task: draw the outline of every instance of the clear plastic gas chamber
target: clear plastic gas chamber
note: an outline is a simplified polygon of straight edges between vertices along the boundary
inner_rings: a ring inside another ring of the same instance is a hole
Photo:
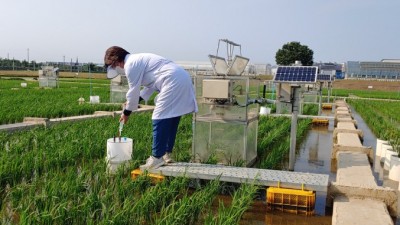
[[[260,95],[260,85],[259,81],[245,76],[195,76],[194,81],[199,111],[194,115],[193,146],[193,152],[194,160],[198,162],[212,162],[227,165],[243,165],[247,166],[253,163],[257,156],[257,138],[259,105],[255,103],[254,99],[259,99]]]

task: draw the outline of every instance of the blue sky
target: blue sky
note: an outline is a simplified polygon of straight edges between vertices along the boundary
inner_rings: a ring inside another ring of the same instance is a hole
[[[343,62],[351,60],[376,61],[386,58],[400,58],[400,1],[396,0],[224,0],[56,0],[0,0],[0,57],[26,60],[29,47],[29,60],[35,60],[39,62],[52,61],[75,60],[79,57],[79,62],[89,62],[102,63],[105,50],[111,45],[118,45],[132,52],[152,52],[176,61],[208,61],[207,54],[216,54],[218,39],[226,38],[242,45],[242,55],[248,57],[252,63],[268,63],[275,64],[275,53],[286,42],[297,41],[314,50],[314,61],[331,62]]]

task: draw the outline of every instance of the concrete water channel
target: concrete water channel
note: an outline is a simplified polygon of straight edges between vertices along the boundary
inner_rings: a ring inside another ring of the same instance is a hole
[[[314,126],[310,129],[305,138],[296,151],[296,159],[294,171],[299,172],[305,172],[329,175],[329,182],[335,182],[336,178],[336,172],[332,172],[331,167],[331,156],[333,141],[334,121],[331,119],[328,127],[318,126]],[[252,207],[245,213],[240,224],[256,224],[279,225],[295,224],[308,225],[325,225],[332,224],[332,208],[326,206],[326,193],[317,192],[315,208],[315,216],[296,215],[277,211],[266,211],[265,202],[258,201],[254,203]],[[397,190],[399,183],[388,179],[388,171],[383,169],[382,164],[378,160],[373,161],[373,167],[374,175],[378,185],[391,188]],[[376,137],[365,123],[359,114],[352,109],[352,113],[354,118],[357,122],[358,129],[362,130],[364,134],[363,139],[363,145],[372,147],[375,151],[376,145]],[[334,114],[334,110],[327,110],[322,112],[322,115],[331,116]],[[400,225],[400,219],[392,218],[395,225]]]
[[[321,174],[325,174],[329,175],[329,181],[335,181],[336,174],[331,172],[331,154],[333,138],[334,123],[332,118],[328,127],[320,126],[313,126],[308,132],[302,143],[298,147],[296,151],[296,158],[294,171],[299,172],[304,172]],[[317,192],[316,197],[315,212],[314,216],[297,215],[278,211],[267,211],[266,202],[256,201],[249,210],[246,211],[241,221],[241,224],[248,224],[287,225],[294,225],[298,224],[305,225],[328,225],[332,224],[332,210],[326,207],[326,192]],[[329,111],[323,111],[321,115],[328,116],[333,116],[330,109]]]

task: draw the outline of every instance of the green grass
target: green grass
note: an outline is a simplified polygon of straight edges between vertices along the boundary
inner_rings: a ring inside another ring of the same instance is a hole
[[[400,100],[400,91],[389,91],[369,90],[360,90],[340,89],[332,89],[331,97],[349,97],[353,96],[354,97],[369,98],[390,99],[396,99]],[[323,89],[323,95],[328,95],[327,89]]]
[[[0,132],[0,216],[2,224],[186,224],[191,224],[197,221],[208,221],[212,224],[237,224],[246,208],[251,204],[256,187],[244,185],[233,192],[233,201],[230,206],[220,203],[217,215],[207,218],[214,211],[210,206],[217,193],[223,190],[223,184],[217,181],[211,182],[200,189],[188,190],[188,180],[183,178],[172,178],[152,187],[148,178],[141,177],[133,182],[129,177],[129,171],[138,167],[150,155],[152,138],[151,113],[133,114],[129,122],[124,128],[123,135],[134,139],[134,147],[130,164],[118,171],[115,176],[106,175],[106,140],[116,134],[118,126],[118,118],[92,119],[73,123],[67,122],[45,128],[41,127],[26,131],[11,133]],[[56,89],[39,89],[36,82],[29,83],[27,88],[20,88],[20,80],[0,80],[0,104],[7,106],[0,109],[0,122],[19,121],[26,116],[46,117],[50,118],[91,113],[97,110],[114,110],[101,105],[77,104],[77,99],[83,95],[89,97],[90,88],[101,100],[110,98],[107,83],[99,83],[76,82],[71,79],[60,82],[60,87]],[[290,119],[282,117],[261,117],[259,121],[258,145],[259,168],[280,169],[288,156],[289,146]],[[192,115],[185,115],[181,120],[173,154],[177,161],[189,162],[191,158],[192,136]],[[297,139],[299,144],[310,124],[310,120],[299,120]],[[14,87],[19,90],[10,90]]]
[[[79,105],[77,100],[82,96],[88,103],[90,95],[99,95],[101,102],[109,102],[110,96],[110,91],[109,86],[102,84],[76,83],[61,83],[59,88],[47,89],[38,87],[38,82],[34,81],[22,81],[28,83],[27,88],[21,88],[21,80],[10,80],[0,79],[0,106],[0,124],[22,122],[24,117],[33,117],[56,118],[69,116],[91,114],[97,111],[112,111],[121,109],[121,105],[114,105],[92,104],[87,103]]]
[[[366,100],[360,100],[352,99],[347,101],[361,116],[368,126],[379,139],[388,140],[395,150],[400,154],[400,103],[395,101],[395,102],[386,101]]]
[[[129,171],[138,167],[150,155],[152,138],[151,123],[151,113],[134,114],[124,129],[123,135],[132,138],[135,144],[130,165],[120,171],[114,176],[108,176],[105,172],[106,140],[114,135],[118,127],[117,118],[94,119],[72,123],[66,122],[47,128],[36,128],[32,130],[12,133],[0,133],[0,185],[1,207],[0,216],[4,223],[39,224],[124,224],[128,223],[135,224],[131,221],[146,221],[145,224],[152,224],[189,221],[205,220],[210,211],[210,205],[221,187],[216,189],[206,186],[203,191],[196,190],[192,193],[187,192],[188,182],[179,178],[151,187],[149,181],[143,178],[133,181],[126,175]],[[288,118],[266,118],[260,120],[260,129],[265,129],[266,126],[273,127],[284,124],[279,134],[262,154],[266,155],[264,167],[271,168],[283,160],[286,149],[280,150],[278,158],[267,149],[273,149],[286,137],[290,123]],[[173,155],[179,161],[187,161],[191,160],[192,120],[191,114],[182,118]],[[239,190],[237,199],[231,206],[219,205],[224,216],[215,217],[216,222],[225,217],[232,221],[239,221],[242,214],[251,201],[253,192]],[[265,132],[258,136],[262,139],[271,134]]]

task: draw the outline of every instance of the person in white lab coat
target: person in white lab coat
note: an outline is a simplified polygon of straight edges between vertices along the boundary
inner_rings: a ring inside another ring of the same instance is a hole
[[[106,50],[104,61],[107,71],[107,76],[110,80],[119,74],[126,75],[129,85],[129,89],[126,95],[126,105],[120,118],[120,122],[127,123],[131,112],[137,110],[139,100],[143,99],[147,101],[154,92],[159,92],[155,99],[155,108],[152,115],[153,137],[152,150],[152,154],[147,160],[145,165],[139,166],[143,170],[157,168],[167,163],[172,162],[171,154],[173,149],[179,123],[181,116],[190,113],[197,112],[198,109],[191,77],[184,69],[173,62],[158,55],[150,53],[143,53],[131,54],[121,47],[113,46]]]

